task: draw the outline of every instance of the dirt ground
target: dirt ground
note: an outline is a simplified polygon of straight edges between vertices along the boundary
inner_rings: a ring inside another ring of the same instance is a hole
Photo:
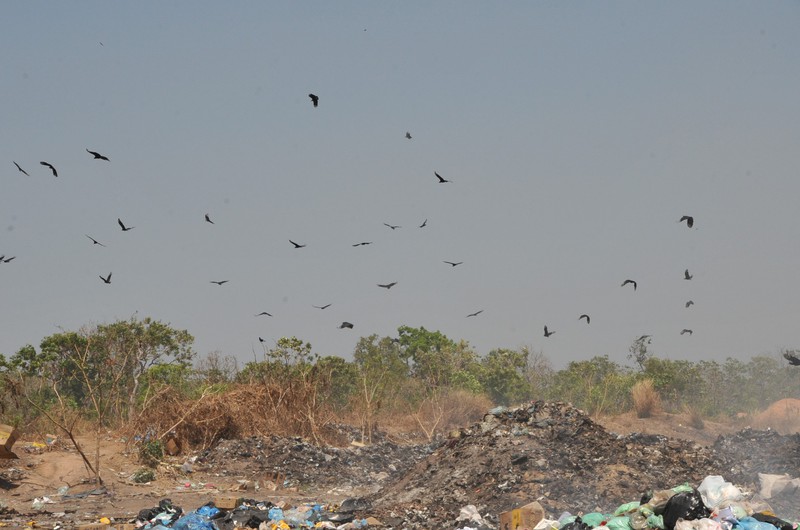
[[[164,497],[188,511],[225,495],[296,505],[305,502],[338,503],[349,497],[372,496],[385,519],[411,510],[417,499],[404,499],[399,489],[416,487],[422,491],[428,482],[437,494],[464,486],[505,480],[500,491],[478,507],[495,512],[519,496],[520,502],[537,495],[551,495],[552,510],[575,500],[566,493],[577,491],[574,484],[563,491],[563,498],[557,499],[558,487],[549,476],[543,478],[535,462],[546,458],[556,462],[560,446],[548,447],[549,437],[536,441],[533,431],[528,437],[516,436],[522,418],[509,416],[487,430],[484,422],[462,429],[463,438],[425,445],[397,445],[385,440],[368,447],[320,448],[296,438],[255,438],[223,441],[213,449],[170,457],[157,470],[157,478],[148,484],[135,484],[130,477],[141,468],[136,451],[128,449],[123,440],[110,433],[101,442],[101,467],[107,493],[93,495],[99,486],[89,482],[83,461],[71,445],[60,440],[51,448],[41,447],[43,440],[25,436],[13,446],[20,459],[0,461],[0,527],[33,523],[40,528],[53,528],[57,522],[68,528],[106,516],[122,522],[133,520],[140,510],[155,507]],[[609,453],[626,452],[636,460],[609,463],[595,487],[619,492],[619,496],[635,494],[650,481],[679,483],[696,480],[713,469],[711,447],[723,436],[732,436],[746,425],[705,421],[702,429],[692,428],[688,417],[662,413],[652,418],[640,419],[631,414],[592,420],[563,403],[538,412],[550,433],[570,429],[565,467],[581,467],[584,461],[609,459]],[[531,460],[509,476],[528,482],[515,489],[491,467],[515,468],[523,455]],[[670,455],[673,476],[653,475],[652,453]],[[463,498],[434,497],[443,509],[451,511],[470,497],[468,488]],[[426,528],[438,514],[432,513],[416,525],[404,522],[402,527]],[[79,440],[90,455],[94,451],[93,437],[83,437]],[[690,462],[691,476],[680,476],[682,462]],[[50,498],[40,510],[33,507],[35,499]],[[540,425],[526,416],[528,430]],[[466,474],[454,485],[449,481],[461,473]],[[479,461],[487,454],[493,455],[488,463]],[[487,439],[496,453],[486,450]],[[429,472],[437,477],[419,479]],[[60,495],[59,488],[68,488],[65,495]],[[752,443],[763,444],[762,437]]]

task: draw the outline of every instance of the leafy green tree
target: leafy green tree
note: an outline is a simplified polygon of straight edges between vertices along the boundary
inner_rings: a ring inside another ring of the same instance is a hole
[[[522,350],[496,349],[491,351],[481,362],[481,385],[493,402],[505,405],[518,403],[531,397],[531,388],[525,377],[525,370],[527,366],[527,352]]]
[[[636,379],[628,370],[611,360],[606,356],[597,356],[587,361],[570,362],[565,370],[557,372],[554,377],[554,384],[550,391],[555,398],[565,399],[595,415],[620,412],[629,408],[630,404],[630,391]]]
[[[454,342],[439,331],[431,332],[422,327],[416,328],[401,326],[398,331],[402,357],[408,365],[411,376],[422,382],[427,394],[439,388],[461,388],[473,391],[481,391],[479,379],[480,365],[477,355],[466,341]]]
[[[368,337],[362,337],[357,344],[354,351],[354,363],[357,369],[358,390],[355,401],[361,422],[362,441],[371,442],[377,415],[386,404],[393,399],[407,377],[408,368],[404,361],[400,345],[387,336],[380,339],[374,334]]]

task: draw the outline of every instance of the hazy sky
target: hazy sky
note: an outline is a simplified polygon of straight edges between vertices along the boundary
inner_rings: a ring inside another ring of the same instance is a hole
[[[193,333],[200,355],[216,350],[247,360],[283,335],[309,340],[318,354],[350,357],[359,336],[394,335],[399,325],[422,326],[471,343],[481,355],[494,348],[530,345],[557,365],[605,354],[622,363],[634,338],[651,333],[655,354],[675,359],[743,358],[800,346],[800,2],[198,2],[4,2],[0,26],[0,255],[17,258],[0,266],[0,352],[8,355],[62,329],[149,315]],[[686,213],[695,217],[694,230],[677,221]],[[627,277],[638,281],[638,291],[619,286]],[[110,162],[92,159],[86,148],[108,155]],[[40,161],[52,162],[60,174],[56,179]],[[592,315],[590,326],[577,319],[582,312]],[[308,93],[319,95],[319,108],[313,108]],[[352,330],[336,329],[345,320],[356,325]],[[439,185],[434,170],[453,182]],[[135,229],[122,233],[116,218]],[[388,292],[375,284],[399,282]],[[544,324],[557,334],[544,339]],[[308,245],[295,250],[288,239]],[[100,280],[113,271],[110,286]]]

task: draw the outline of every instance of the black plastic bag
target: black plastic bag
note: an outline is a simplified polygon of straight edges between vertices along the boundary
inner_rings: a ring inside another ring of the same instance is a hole
[[[759,521],[764,522],[771,524],[776,527],[780,530],[794,530],[794,525],[791,523],[769,514],[761,513],[759,512],[752,515],[753,518]]]
[[[709,509],[704,505],[701,495],[696,489],[692,489],[692,491],[679,493],[673,496],[668,500],[663,512],[663,520],[666,530],[673,530],[678,519],[693,520],[709,517],[711,513]]]
[[[574,521],[565,525],[560,528],[560,530],[591,530],[591,528],[588,524],[584,523],[580,517],[576,517]]]

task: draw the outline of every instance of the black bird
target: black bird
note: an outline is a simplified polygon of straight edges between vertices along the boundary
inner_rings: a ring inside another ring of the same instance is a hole
[[[318,107],[318,105],[319,97],[315,95],[310,93],[308,96],[311,100],[314,107]]]
[[[377,284],[377,286],[388,289],[391,289],[395,284],[396,286],[397,282],[390,282],[392,283],[384,284]]]
[[[220,286],[224,284],[229,282],[228,280],[225,280],[221,281],[210,281],[210,283],[216,284]]]
[[[3,257],[0,257],[0,261],[5,262],[3,263],[8,263],[15,259],[16,257],[17,256],[13,256],[9,258],[5,258],[5,256],[1,256]],[[6,259],[3,259],[4,258]]]
[[[99,245],[103,247],[105,247],[105,245],[99,242],[90,236],[88,235],[85,236],[90,239],[93,243],[95,245]]]
[[[623,287],[628,284],[632,284],[635,292],[637,288],[637,282],[633,280],[627,279],[621,284],[621,287]]]
[[[264,343],[266,342],[263,338],[259,336],[258,339],[260,343]]]
[[[548,329],[546,325],[544,327],[544,336],[547,338],[556,333],[555,331],[548,331]]]
[[[382,223],[386,226],[393,230],[397,230],[396,229],[401,227],[402,226],[396,225],[391,225],[387,223]]]
[[[687,280],[691,280],[693,277],[694,276],[689,273],[688,269],[686,269],[684,275],[684,279]]]
[[[784,358],[788,360],[790,365],[795,366],[800,366],[800,358],[797,357],[794,353],[794,352],[787,351],[783,353]]]
[[[122,230],[123,231],[127,231],[131,230],[136,227],[126,227],[123,223],[119,217],[118,219],[118,223]]]
[[[58,174],[54,166],[47,162],[43,161],[41,161],[40,164],[42,165],[50,168],[52,172],[55,177],[58,177]]]
[[[691,300],[690,300],[685,303],[685,308],[689,308],[690,306],[694,305],[694,302]]]
[[[89,154],[93,155],[94,159],[109,161],[109,158],[97,152],[86,149],[86,150]]]
[[[267,316],[272,317],[273,315],[267,312],[263,311],[261,313],[254,315],[257,316]]]
[[[211,224],[216,224],[210,219],[210,215],[209,214],[205,214],[205,221]]]
[[[105,284],[109,284],[111,283],[111,279],[112,273],[109,273],[109,275],[107,277],[99,276]]]
[[[19,164],[14,161],[13,163],[14,163],[17,168],[19,172],[21,172],[27,176],[29,176],[29,175],[25,170],[21,168]]]
[[[685,215],[684,214],[679,221],[679,223],[685,221],[686,221],[687,226],[688,228],[692,228],[693,226],[694,220],[692,216]]]
[[[354,247],[363,246],[372,244],[372,242],[361,242],[351,245]]]
[[[333,304],[329,303],[327,304],[322,306],[318,306],[314,305],[315,308],[323,310],[331,306]]]
[[[680,333],[680,335],[683,335],[687,333],[691,335],[693,334],[693,331],[690,329],[683,329]]]
[[[472,317],[474,317],[482,313],[485,310],[480,310],[478,311],[467,315],[467,318]]]
[[[457,262],[443,261],[443,262],[452,266],[453,267],[454,267],[463,263],[464,262]]]
[[[353,329],[353,324],[345,321],[339,326],[339,329],[343,329],[347,328],[349,329]]]
[[[440,175],[439,176],[438,172],[434,172],[435,175],[438,179],[439,183],[448,183],[452,181],[445,179]]]
[[[299,244],[291,240],[288,241],[297,249],[306,247],[306,245],[304,244]]]
[[[646,339],[652,338],[651,337],[651,335],[643,335],[639,337],[635,342],[642,342]]]
[[[427,223],[428,219],[426,218],[420,226],[419,224],[419,228],[423,228],[427,226]]]
[[[407,131],[405,135],[405,138],[408,139],[412,139],[412,137],[410,133],[410,132]]]
[[[583,315],[580,315],[579,320],[581,319],[585,319],[588,325],[589,323],[590,325],[590,319],[589,315],[585,314],[581,314]]]

